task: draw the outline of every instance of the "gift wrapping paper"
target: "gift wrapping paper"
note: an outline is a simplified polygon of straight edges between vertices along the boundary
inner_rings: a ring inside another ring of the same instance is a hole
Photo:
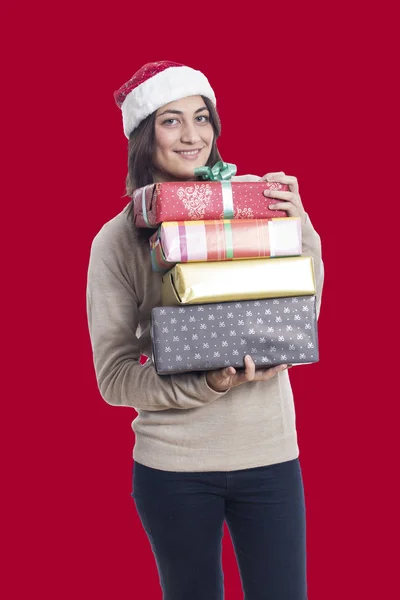
[[[153,270],[161,272],[171,269],[175,263],[201,261],[221,261],[250,258],[258,258],[292,256],[300,255],[302,251],[301,221],[299,217],[261,219],[193,221],[182,221],[164,222],[150,239],[150,245]]]
[[[286,218],[286,212],[281,210],[272,211],[267,207],[280,201],[265,197],[262,192],[267,189],[287,191],[289,186],[276,182],[260,182],[200,181],[198,182],[167,182],[152,184],[136,189],[133,194],[133,202],[134,222],[137,227],[146,227],[155,228],[163,222],[172,221],[231,219],[260,219],[276,217]]]
[[[289,296],[312,295],[316,293],[313,261],[313,257],[301,256],[297,257],[266,259],[245,259],[237,261],[182,263],[176,265],[162,277],[161,289],[163,306],[211,303],[238,300],[256,300],[262,298],[273,298]]]
[[[290,364],[313,363],[319,360],[315,296],[301,296],[229,303],[196,305],[183,307],[157,307],[152,310],[151,329],[152,335],[153,359],[158,375],[218,369],[228,366],[244,368],[243,358],[247,353],[252,357],[257,368],[266,368],[279,364]]]

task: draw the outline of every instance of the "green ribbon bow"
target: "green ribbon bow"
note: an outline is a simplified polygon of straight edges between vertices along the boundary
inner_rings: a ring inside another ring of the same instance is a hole
[[[222,191],[223,213],[224,219],[232,219],[234,215],[233,198],[231,178],[236,174],[236,165],[221,161],[219,161],[212,167],[205,166],[194,169],[194,175],[202,177],[203,180],[217,181],[221,182]]]
[[[197,176],[202,177],[203,180],[218,181],[226,181],[231,179],[236,173],[237,169],[236,165],[230,163],[226,163],[222,161],[218,161],[213,167],[203,166],[205,167],[199,167],[194,169],[194,175]]]

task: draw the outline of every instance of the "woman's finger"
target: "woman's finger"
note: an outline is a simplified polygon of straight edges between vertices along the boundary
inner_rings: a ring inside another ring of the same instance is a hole
[[[264,190],[263,195],[270,198],[278,199],[287,201],[300,208],[303,206],[300,195],[296,193],[292,192],[288,192],[276,190]]]
[[[236,370],[234,367],[230,366],[223,369],[222,368],[221,375],[224,379],[232,376],[236,374]]]
[[[278,173],[267,174],[262,180],[269,182],[277,182],[289,185],[289,190],[295,193],[298,193],[299,187],[298,181],[296,177]]]
[[[249,381],[253,380],[255,375],[255,364],[253,360],[250,355],[246,355],[244,360],[245,368],[245,372],[247,375]]]
[[[245,382],[251,381],[254,379],[255,371],[255,366],[254,362],[250,356],[251,355],[246,355],[244,359],[244,365],[245,369],[236,373],[235,377],[233,379],[234,385],[238,385]]]
[[[297,206],[290,202],[277,202],[269,205],[268,204],[268,208],[272,211],[278,210],[282,210],[286,212],[288,217],[299,217],[301,220],[301,226],[304,227],[306,220],[306,213],[303,206]]]
[[[273,180],[278,181],[279,176],[280,177],[285,176],[285,173],[283,172],[272,172],[264,175],[261,179],[263,181],[271,181]],[[273,178],[277,178],[277,179],[273,179]]]
[[[296,205],[296,200],[300,197],[294,194],[295,193],[290,192],[275,190],[264,190],[263,194],[267,197],[279,199],[291,202]]]
[[[254,379],[254,380],[261,381],[267,381],[273,377],[278,373],[283,371],[287,369],[287,365],[285,364],[281,364],[283,365],[277,365],[268,369],[264,369],[259,371],[256,371],[256,375]]]
[[[290,213],[296,213],[296,214],[300,212],[300,207],[293,204],[294,203],[288,202],[279,202],[268,205],[269,210],[283,210]]]

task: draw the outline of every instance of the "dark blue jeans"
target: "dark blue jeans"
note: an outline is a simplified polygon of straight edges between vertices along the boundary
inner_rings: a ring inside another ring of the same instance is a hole
[[[305,510],[302,477],[299,459],[273,465],[226,472],[173,472],[154,469],[135,462],[133,470],[133,497],[141,521],[149,539],[157,564],[164,600],[222,600],[224,596],[222,562],[221,564],[223,527],[225,519],[230,532],[242,582],[245,600],[307,600]]]

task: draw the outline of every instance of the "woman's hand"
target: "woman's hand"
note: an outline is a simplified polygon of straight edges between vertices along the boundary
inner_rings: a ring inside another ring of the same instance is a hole
[[[223,392],[247,382],[256,381],[267,381],[274,377],[276,374],[288,368],[288,364],[280,365],[266,369],[255,370],[255,364],[250,355],[246,355],[244,361],[245,370],[237,372],[234,367],[228,367],[223,369],[206,372],[207,383],[212,390],[219,392]]]
[[[300,217],[302,227],[304,226],[307,218],[299,193],[299,185],[296,177],[292,176],[288,176],[283,172],[277,172],[275,173],[268,173],[261,178],[261,181],[277,182],[289,185],[289,191],[267,190],[263,192],[266,197],[282,200],[284,201],[282,202],[275,203],[269,206],[269,209],[274,210],[283,210],[287,212],[288,216],[293,217]]]

